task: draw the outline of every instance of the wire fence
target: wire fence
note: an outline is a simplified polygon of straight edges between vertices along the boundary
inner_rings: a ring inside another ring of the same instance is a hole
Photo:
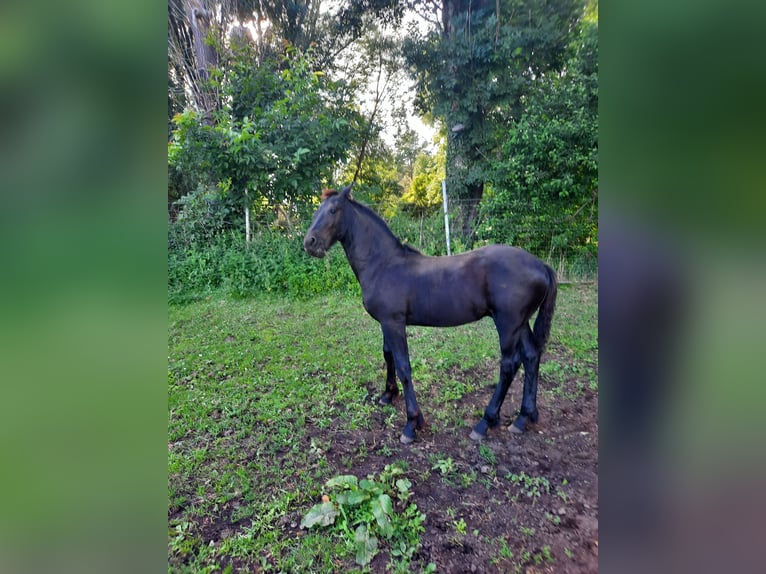
[[[553,267],[561,282],[595,281],[598,275],[597,252],[597,225],[595,220],[582,222],[565,217],[535,217],[531,206],[503,209],[500,213],[487,211],[478,200],[449,200],[447,218],[450,229],[449,251],[454,254],[491,243],[504,243],[526,249]],[[444,213],[441,206],[418,210],[387,202],[365,204],[380,214],[397,237],[427,255],[446,255],[448,250]],[[315,205],[263,209],[251,213],[250,222],[252,234],[281,234],[293,238],[302,237],[310,224]],[[194,240],[188,234],[199,234],[199,230],[178,223],[183,207],[173,203],[168,205],[169,225],[173,228],[173,243],[185,243]],[[202,216],[212,221],[218,218],[220,225],[225,225],[219,206],[211,202]],[[244,222],[240,230],[244,237]],[[470,233],[466,233],[466,227],[470,227]]]
[[[395,235],[428,255],[447,255],[449,238],[449,252],[454,254],[492,243],[502,243],[523,248],[542,259],[554,268],[562,281],[581,281],[594,280],[597,276],[597,243],[592,238],[588,244],[584,232],[574,241],[577,224],[567,217],[554,217],[535,218],[526,211],[508,209],[499,214],[490,212],[478,201],[460,200],[448,203],[447,222],[450,233],[446,234],[444,213],[441,209],[429,212],[413,213],[399,212],[386,219]],[[592,231],[595,236],[596,229],[594,225]]]

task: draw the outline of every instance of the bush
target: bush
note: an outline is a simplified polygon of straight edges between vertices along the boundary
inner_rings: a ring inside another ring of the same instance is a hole
[[[243,234],[231,231],[217,235],[211,241],[186,243],[172,239],[178,231],[176,224],[171,224],[169,235],[168,276],[168,296],[171,303],[186,303],[203,298],[217,291],[235,298],[255,298],[274,294],[303,299],[320,293],[335,292],[359,293],[359,286],[342,250],[338,248],[332,249],[323,260],[312,258],[303,250],[302,237],[265,229],[253,235],[250,246],[246,246]]]

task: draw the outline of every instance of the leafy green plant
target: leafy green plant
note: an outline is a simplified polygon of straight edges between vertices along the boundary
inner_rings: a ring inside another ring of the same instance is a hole
[[[532,499],[534,504],[540,498],[543,492],[550,493],[550,483],[546,477],[532,477],[523,472],[518,474],[514,473],[507,474],[506,477],[512,484],[519,486],[526,497]]]
[[[460,485],[465,488],[469,487],[472,484],[476,481],[476,472],[472,470],[472,471],[468,472],[460,473]]]
[[[549,513],[551,512],[545,512],[545,517],[552,522],[552,524],[556,525],[556,526],[560,525],[561,521],[561,517],[555,514]]]
[[[446,458],[438,458],[433,462],[432,469],[435,470],[439,470],[442,476],[446,476],[455,472],[456,468],[453,460],[450,456]]]
[[[479,453],[482,459],[486,461],[488,464],[495,465],[497,462],[496,456],[493,450],[489,447],[482,443],[479,446]]]
[[[496,565],[502,560],[512,560],[514,556],[514,553],[508,545],[508,540],[502,536],[497,539],[497,543],[499,547],[498,557],[493,558],[492,562]]]
[[[384,538],[390,545],[392,555],[406,562],[410,561],[419,544],[419,534],[424,531],[422,526],[425,516],[419,512],[415,504],[409,504],[398,514],[395,509],[395,500],[402,508],[411,495],[411,484],[400,467],[393,465],[387,465],[376,480],[373,474],[360,480],[354,475],[343,475],[332,478],[324,484],[329,493],[323,502],[312,507],[301,521],[301,528],[323,527],[332,526],[335,531],[345,537],[353,547],[357,563],[363,566],[369,563],[378,551],[380,537]]]

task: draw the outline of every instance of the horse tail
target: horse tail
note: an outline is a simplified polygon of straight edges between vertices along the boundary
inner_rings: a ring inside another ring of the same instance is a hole
[[[557,282],[555,273],[551,267],[545,265],[546,273],[548,277],[549,283],[548,289],[540,306],[538,314],[533,327],[533,336],[539,352],[542,353],[549,337],[557,296]]]

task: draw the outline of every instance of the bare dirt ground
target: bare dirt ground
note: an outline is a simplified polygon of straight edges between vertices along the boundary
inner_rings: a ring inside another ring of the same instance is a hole
[[[427,517],[421,547],[415,557],[421,564],[434,563],[438,572],[454,573],[471,572],[577,573],[598,571],[598,395],[585,387],[574,400],[563,393],[553,394],[541,390],[538,400],[540,420],[523,435],[510,434],[507,429],[520,401],[521,383],[518,374],[504,404],[502,425],[491,430],[482,447],[469,440],[470,426],[433,433],[429,425],[426,411],[426,427],[412,446],[400,445],[397,432],[385,424],[383,410],[373,430],[362,432],[336,432],[326,456],[339,467],[351,457],[355,457],[354,473],[360,476],[374,472],[393,460],[404,459],[408,463],[413,485],[414,498]],[[468,413],[481,413],[494,388],[487,386],[463,398],[461,409]],[[491,380],[495,372],[455,372],[456,377]],[[387,557],[381,552],[370,565],[373,572],[385,572]],[[454,471],[442,473],[437,462],[452,459]],[[369,383],[370,401],[378,398],[380,389]],[[395,406],[404,421],[403,400],[397,396]],[[370,454],[360,464],[358,454],[362,447]],[[468,414],[466,422],[469,426],[475,422]],[[555,356],[555,347],[548,351]]]

